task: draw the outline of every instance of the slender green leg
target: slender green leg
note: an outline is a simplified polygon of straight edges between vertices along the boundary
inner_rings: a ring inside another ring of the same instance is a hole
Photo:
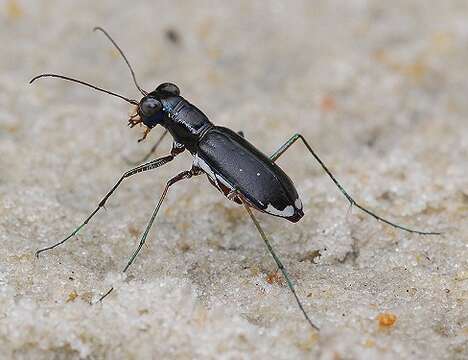
[[[152,225],[165,198],[170,187],[177,182],[186,179],[191,178],[192,176],[198,174],[191,170],[182,172],[169,180],[166,185],[157,205],[153,212],[151,217],[141,238],[138,248],[134,252],[122,272],[126,272],[129,267],[133,262],[140,251],[146,240],[148,234]]]
[[[377,220],[385,223],[393,227],[412,233],[416,233],[422,235],[440,235],[442,232],[428,232],[416,230],[411,229],[397,224],[383,218],[377,215],[373,212],[362,206],[353,199],[346,191],[336,179],[326,166],[310,146],[301,134],[295,134],[287,141],[274,153],[269,157],[273,162],[277,160],[281,155],[287,151],[289,147],[293,145],[298,139],[302,140],[304,144],[312,155],[335,184],[344,195],[347,199],[350,202],[351,206],[355,206],[364,212],[373,217]]]
[[[133,262],[143,246],[154,221],[170,187],[177,182],[182,180],[187,179],[200,174],[197,170],[192,169],[192,170],[183,172],[170,179],[167,183],[161,196],[156,207],[153,212],[151,217],[141,238],[139,244],[137,248],[133,253],[125,267],[124,266],[123,272],[125,273]],[[114,288],[112,287],[97,301],[100,302],[112,292]]]
[[[125,179],[129,177],[138,173],[154,169],[166,164],[174,159],[175,155],[173,154],[167,156],[159,158],[142,165],[136,167],[124,173],[118,181],[104,197],[100,202],[95,210],[85,219],[83,223],[76,228],[72,233],[62,240],[48,247],[41,249],[36,252],[36,258],[42,252],[50,250],[64,243],[78,233],[91,219],[105,204],[107,200],[118,187],[122,182]]]
[[[256,227],[259,233],[266,245],[269,251],[281,272],[286,280],[289,287],[301,311],[308,322],[312,328],[318,331],[319,329],[311,320],[307,314],[300,300],[295,291],[294,287],[284,266],[274,251],[266,235],[260,225],[258,221],[252,212],[251,208],[249,206],[245,201],[241,195],[237,197],[240,198],[246,210]]]
[[[157,141],[150,150],[144,157],[137,161],[133,161],[126,159],[127,162],[132,165],[136,165],[144,162],[148,160],[148,159],[157,149],[162,142],[165,137],[168,133],[168,131],[166,128]]]

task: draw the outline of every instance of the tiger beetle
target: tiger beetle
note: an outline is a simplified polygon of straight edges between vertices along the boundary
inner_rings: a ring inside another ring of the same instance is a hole
[[[252,211],[254,209],[296,223],[304,216],[303,206],[295,186],[287,174],[275,163],[296,141],[301,140],[309,152],[348,200],[351,206],[355,206],[372,217],[393,227],[412,233],[423,235],[439,235],[439,232],[428,232],[415,230],[396,224],[381,217],[356,202],[341,185],[301,134],[295,134],[275,151],[271,156],[267,156],[245,139],[242,132],[237,133],[227,128],[214,125],[203,112],[180,95],[180,89],[173,83],[161,83],[152,93],[142,89],[136,79],[135,74],[127,58],[121,49],[106,31],[99,26],[93,29],[102,32],[119,52],[129,69],[136,87],[143,96],[139,102],[80,80],[61,75],[48,73],[38,75],[29,82],[31,83],[40,78],[53,77],[78,83],[120,98],[136,106],[136,112],[128,119],[128,126],[133,127],[139,123],[147,127],[140,141],[144,140],[152,128],[161,125],[164,129],[162,135],[142,162],[146,160],[156,149],[168,132],[174,138],[170,154],[139,165],[125,172],[99,203],[97,207],[72,233],[62,240],[52,245],[37,251],[36,256],[45,251],[50,250],[64,243],[78,233],[105,204],[108,199],[125,179],[142,172],[155,169],[170,162],[183,151],[188,150],[194,158],[191,169],[180,173],[168,180],[137,247],[123,269],[124,274],[133,262],[144,244],[150,230],[170,187],[182,180],[203,174],[207,175],[209,182],[229,199],[244,207],[285,279],[299,308],[312,329],[319,330],[305,310],[285,268],[273,249],[264,231]],[[112,288],[100,298],[100,301],[114,289]]]

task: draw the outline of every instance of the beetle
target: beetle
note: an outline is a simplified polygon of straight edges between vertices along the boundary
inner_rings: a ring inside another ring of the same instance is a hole
[[[264,154],[243,137],[242,132],[235,132],[228,128],[214,125],[201,110],[181,96],[179,88],[175,84],[167,82],[159,85],[154,91],[148,92],[142,89],[138,83],[130,63],[121,49],[107,32],[101,26],[94,29],[100,31],[109,39],[119,52],[129,68],[135,85],[143,97],[137,101],[77,79],[62,75],[49,73],[41,74],[33,78],[30,83],[45,77],[53,77],[78,83],[120,98],[136,106],[136,112],[129,117],[128,124],[131,128],[140,123],[147,127],[140,141],[144,140],[150,131],[158,125],[164,128],[163,134],[146,158],[154,152],[164,136],[168,133],[173,137],[173,144],[170,154],[155,159],[137,166],[124,173],[117,182],[102,199],[95,210],[66,238],[52,245],[37,251],[36,256],[45,251],[50,250],[64,243],[78,233],[105,204],[108,199],[125,179],[139,173],[158,168],[170,162],[178,155],[185,151],[189,151],[193,158],[191,169],[182,172],[168,180],[160,198],[142,235],[138,246],[122,271],[126,272],[135,259],[145,242],[151,227],[166,196],[170,187],[179,182],[204,173],[211,184],[230,200],[243,205],[286,281],[302,313],[312,328],[318,330],[318,326],[311,321],[300,300],[285,268],[273,249],[266,235],[251,209],[255,210],[296,223],[304,216],[303,205],[293,182],[290,177],[274,162],[297,141],[301,140],[311,154],[351,204],[378,220],[405,231],[422,235],[439,235],[439,232],[428,232],[410,229],[387,220],[357,203],[340,184],[301,134],[295,134],[270,156]],[[100,300],[112,292],[112,287]]]

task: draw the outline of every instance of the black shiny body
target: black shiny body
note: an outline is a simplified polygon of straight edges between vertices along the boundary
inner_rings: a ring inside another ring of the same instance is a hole
[[[181,95],[175,96],[164,97],[160,100],[163,106],[164,117],[160,124],[168,130],[176,143],[182,145],[194,155],[198,150],[197,145],[200,139],[208,130],[214,126],[205,115],[196,107],[183,98]]]
[[[241,203],[234,193],[240,193],[254,208],[272,215],[284,218],[295,223],[303,217],[302,205],[295,187],[292,181],[279,166],[240,135],[227,128],[216,126],[196,107],[179,95],[171,94],[162,94],[156,91],[147,95],[150,97],[155,96],[161,102],[164,115],[159,119],[158,123],[167,129],[174,139],[174,147],[181,149],[187,149],[194,157],[194,167],[206,173],[211,183],[231,200]]]
[[[293,222],[297,222],[303,216],[302,205],[297,192],[293,183],[281,168],[241,136],[226,127],[213,127],[201,139],[198,145],[197,156],[205,162],[214,172],[218,187],[228,196],[223,186],[223,180],[232,187],[228,190],[236,190],[241,193],[251,206],[269,214],[285,218]]]
[[[162,83],[153,91],[149,93],[140,87],[130,63],[120,48],[104,29],[97,27],[93,30],[101,31],[112,43],[122,56],[129,68],[135,85],[143,96],[140,101],[134,100],[86,82],[63,75],[47,73],[36,76],[30,82],[46,77],[58,78],[80,84],[121,99],[137,107],[136,113],[131,115],[127,122],[130,127],[143,123],[146,127],[143,137],[137,141],[143,141],[153,127],[160,125],[166,129],[141,164],[123,173],[119,180],[106,194],[92,213],[64,239],[51,245],[38,250],[36,256],[45,251],[51,250],[71,239],[105,206],[106,202],[125,179],[142,172],[156,169],[170,162],[183,151],[188,150],[193,156],[192,168],[181,172],[168,180],[165,187],[136,248],[123,270],[124,274],[133,262],[144,245],[152,225],[171,186],[183,180],[205,173],[211,183],[229,199],[243,205],[279,269],[282,273],[303,315],[313,329],[318,330],[317,326],[311,321],[298,296],[284,266],[273,249],[265,233],[251,210],[252,206],[260,211],[295,222],[299,221],[303,216],[302,203],[292,181],[275,162],[283,154],[298,140],[302,141],[310,153],[351,204],[376,219],[401,230],[422,235],[439,235],[439,232],[424,232],[407,228],[382,218],[359,204],[349,195],[314,151],[302,135],[297,132],[270,157],[266,156],[241,135],[227,128],[215,126],[203,112],[183,98],[178,87],[172,83]],[[145,161],[154,151],[167,133],[171,134],[174,140],[170,154],[149,161]],[[98,300],[101,301],[112,292],[112,288]]]

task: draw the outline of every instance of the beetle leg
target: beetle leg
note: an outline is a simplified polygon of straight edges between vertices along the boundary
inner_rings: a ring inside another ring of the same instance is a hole
[[[246,210],[254,224],[258,232],[267,246],[268,250],[272,256],[278,267],[281,271],[299,307],[304,316],[312,328],[318,331],[319,329],[311,320],[307,314],[296,292],[294,287],[284,266],[274,251],[266,235],[252,211],[250,207],[244,197],[240,194],[238,194],[238,198],[240,198]]]
[[[193,169],[189,171],[184,171],[172,178],[167,182],[165,187],[156,207],[153,212],[151,217],[141,238],[139,245],[133,253],[125,267],[124,266],[123,272],[126,272],[129,267],[133,262],[140,251],[146,240],[148,234],[153,223],[164,200],[170,187],[176,183],[184,179],[188,179],[195,175],[195,176],[201,173],[197,170]]]
[[[156,159],[149,162],[136,167],[124,173],[118,181],[104,197],[100,202],[97,208],[87,217],[83,223],[79,226],[69,235],[64,239],[48,247],[40,249],[36,253],[36,257],[38,257],[40,253],[45,251],[50,250],[64,243],[71,238],[77,234],[90,220],[105,204],[107,200],[118,187],[122,182],[125,179],[129,177],[138,173],[154,169],[166,164],[174,159],[175,155],[172,154],[167,156]]]
[[[376,220],[381,221],[393,227],[412,233],[416,233],[422,235],[440,235],[440,232],[428,232],[416,230],[411,229],[397,224],[383,218],[359,204],[352,198],[337,180],[334,176],[318,156],[313,150],[308,143],[301,134],[296,134],[294,135],[279,148],[274,154],[269,157],[274,162],[294,144],[298,139],[302,140],[304,144],[312,155],[335,184],[344,195],[347,199],[350,202],[351,206],[355,206],[362,211],[375,218]]]
[[[127,159],[125,159],[127,163],[131,164],[132,165],[136,165],[144,162],[148,160],[148,159],[157,149],[165,137],[168,133],[168,131],[166,128],[157,141],[150,150],[144,157],[137,161],[131,161]]]

